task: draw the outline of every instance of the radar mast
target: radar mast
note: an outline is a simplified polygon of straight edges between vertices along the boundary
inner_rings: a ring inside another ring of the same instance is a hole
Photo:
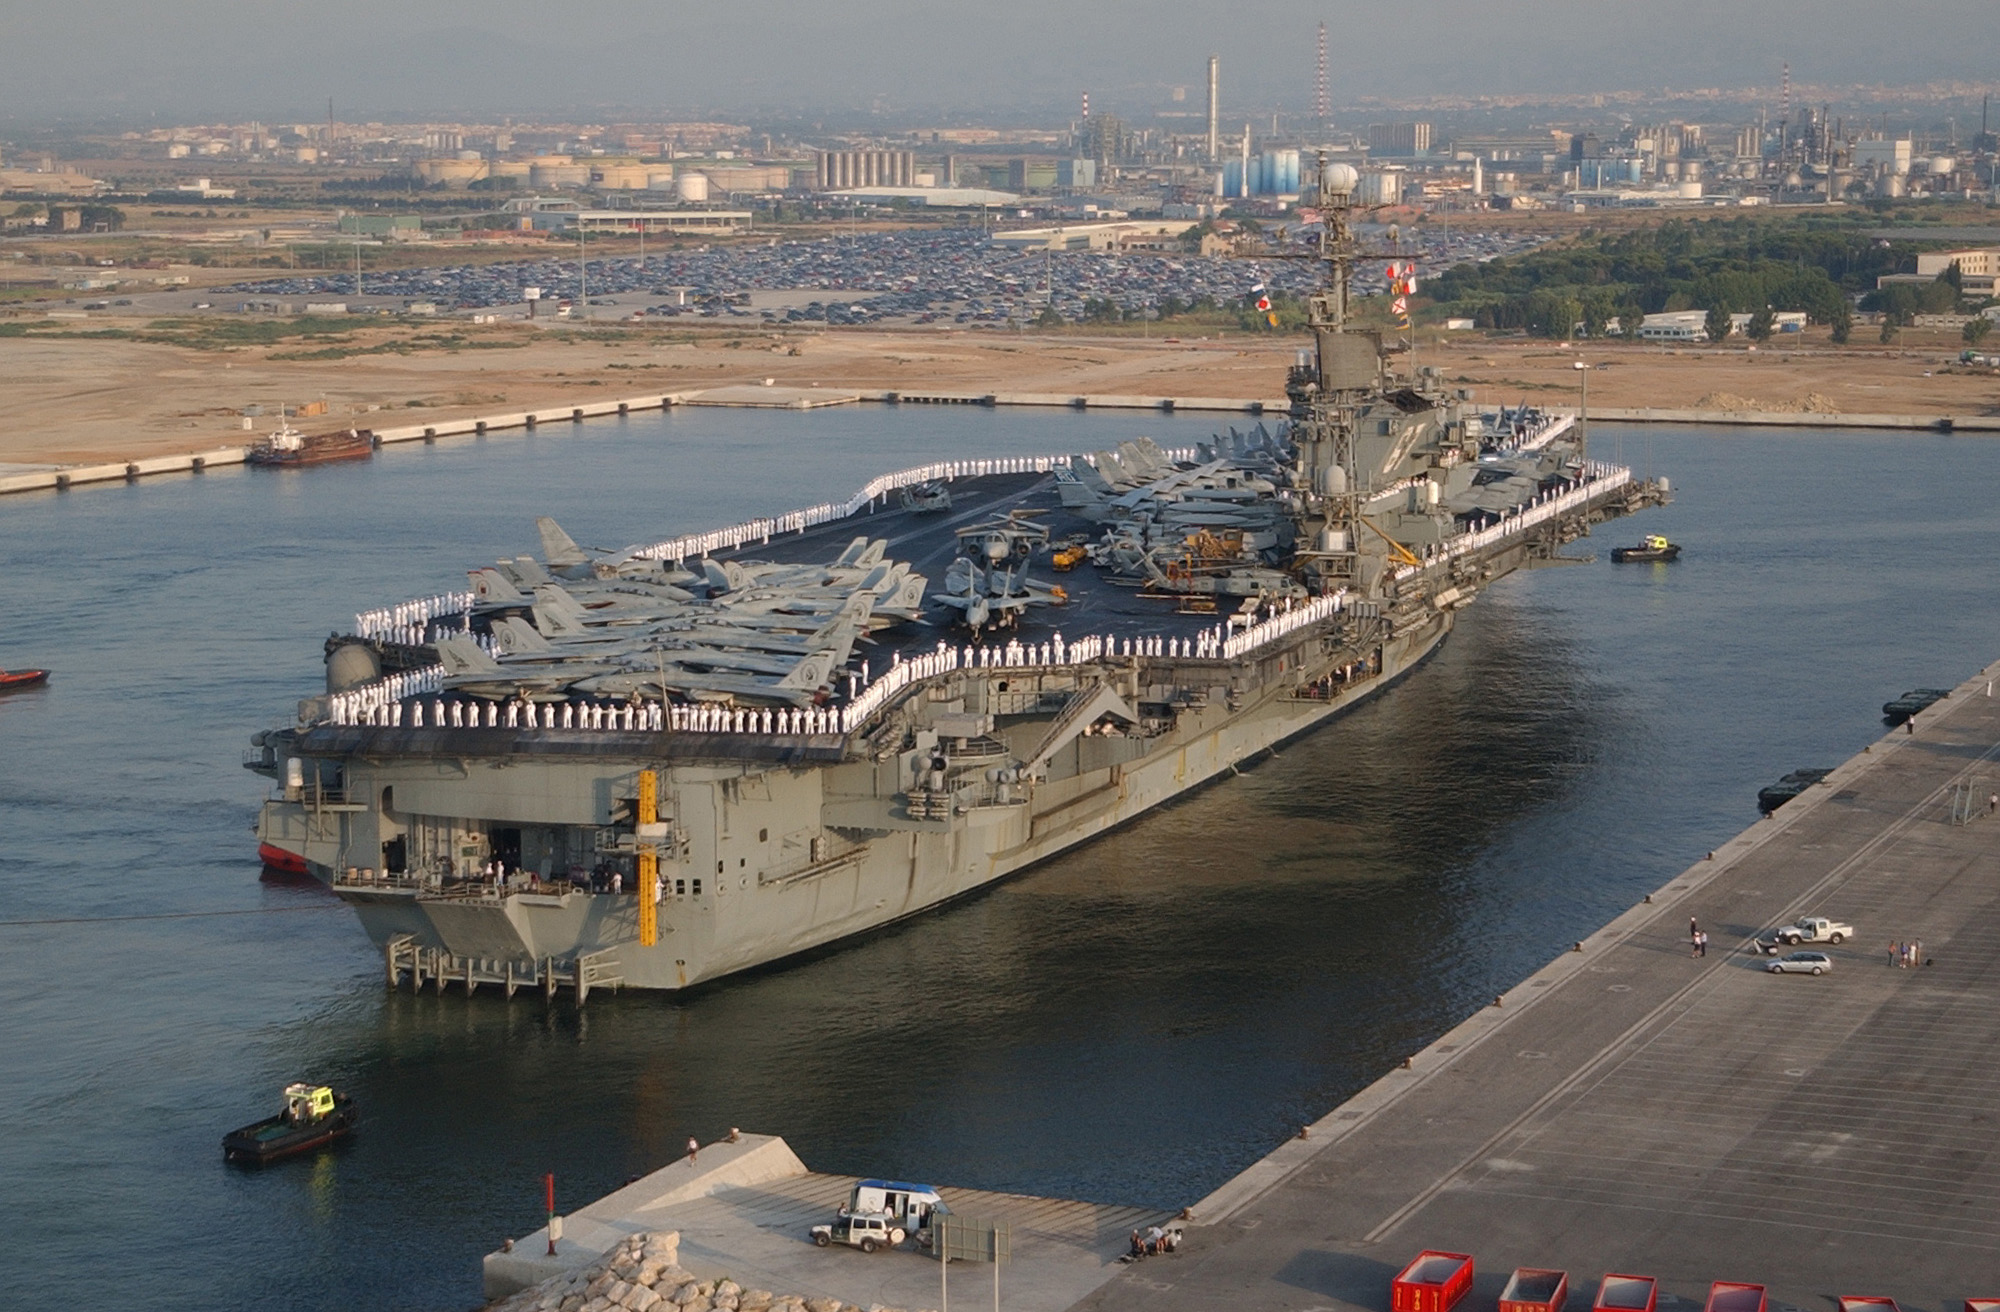
[[[1383,364],[1380,334],[1348,327],[1354,265],[1358,254],[1351,226],[1351,207],[1358,174],[1350,164],[1329,164],[1323,149],[1318,156],[1318,206],[1324,228],[1318,252],[1325,271],[1322,287],[1308,299],[1308,325],[1314,337],[1314,360],[1297,364],[1286,379],[1293,439],[1299,453],[1297,477],[1303,505],[1300,565],[1321,591],[1359,590],[1363,581],[1359,553],[1361,487],[1354,440],[1357,415],[1380,390]]]

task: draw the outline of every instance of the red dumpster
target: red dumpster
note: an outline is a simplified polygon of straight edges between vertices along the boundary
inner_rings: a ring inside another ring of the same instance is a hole
[[[1568,1293],[1566,1272],[1531,1268],[1517,1268],[1499,1297],[1498,1312],[1561,1312]]]
[[[1874,1296],[1843,1296],[1838,1299],[1838,1312],[1901,1312],[1893,1298]]]
[[[1705,1312],[1766,1312],[1766,1291],[1763,1285],[1719,1281],[1712,1284]]]
[[[1474,1274],[1474,1259],[1468,1255],[1425,1250],[1418,1255],[1392,1282],[1392,1312],[1448,1312],[1470,1289]]]
[[[1595,1312],[1656,1312],[1657,1282],[1653,1277],[1618,1274],[1608,1274],[1603,1277],[1593,1308]]]
[[[1989,1298],[1985,1299],[1967,1299],[1964,1303],[1964,1312],[2000,1312],[2000,1298]]]

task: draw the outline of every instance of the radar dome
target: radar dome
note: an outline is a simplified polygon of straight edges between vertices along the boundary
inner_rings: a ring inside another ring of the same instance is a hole
[[[350,640],[333,645],[326,655],[326,684],[328,693],[342,693],[361,687],[382,677],[381,663],[374,650],[363,641]]]
[[[1335,163],[1326,166],[1323,177],[1325,189],[1337,193],[1352,193],[1357,185],[1359,178],[1358,172],[1353,166],[1343,163]]]

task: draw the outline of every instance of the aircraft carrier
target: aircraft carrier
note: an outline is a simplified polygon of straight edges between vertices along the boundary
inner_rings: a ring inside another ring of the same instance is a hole
[[[470,588],[367,612],[327,644],[327,692],[301,702],[296,723],[256,734],[247,764],[276,783],[258,825],[266,857],[303,865],[352,906],[381,953],[389,982],[505,989],[684,988],[858,935],[975,890],[1129,821],[1386,687],[1435,649],[1483,587],[1517,568],[1554,561],[1595,523],[1666,501],[1667,487],[1590,459],[1571,416],[1487,414],[1350,315],[1352,271],[1365,252],[1351,230],[1354,170],[1321,164],[1323,288],[1308,303],[1312,344],[1289,374],[1287,420],[1172,452],[1141,441],[1091,455],[954,461],[877,477],[848,500],[615,552],[586,550],[544,519],[540,552],[470,571]]]

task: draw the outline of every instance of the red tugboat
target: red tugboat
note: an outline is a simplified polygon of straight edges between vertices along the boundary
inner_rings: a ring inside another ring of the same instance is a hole
[[[348,1134],[356,1122],[356,1112],[351,1097],[334,1093],[329,1087],[296,1083],[285,1087],[285,1109],[277,1115],[228,1133],[223,1140],[225,1161],[260,1165],[322,1146]]]
[[[0,694],[15,692],[45,686],[50,676],[49,671],[41,669],[10,671],[0,670]]]
[[[371,457],[375,448],[373,430],[351,428],[341,431],[308,435],[292,427],[287,419],[281,418],[280,426],[263,441],[245,453],[245,463],[269,467],[292,467]]]

